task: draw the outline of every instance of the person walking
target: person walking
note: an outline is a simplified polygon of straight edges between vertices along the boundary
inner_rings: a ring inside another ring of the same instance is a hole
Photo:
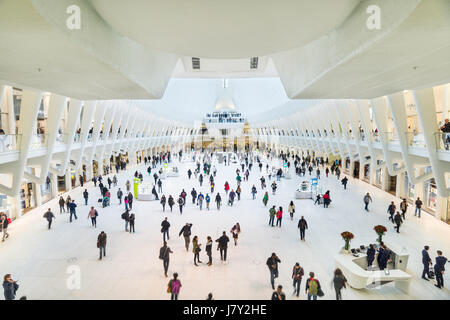
[[[130,215],[129,210],[127,210],[123,213],[122,213],[121,217],[124,221],[125,219],[125,231],[128,232],[128,228],[129,220]]]
[[[405,214],[407,210],[408,204],[406,198],[404,198],[402,202],[401,202],[399,207],[400,207],[401,212],[403,220],[405,220]]]
[[[130,234],[133,233],[135,233],[135,214],[133,213],[131,213],[129,217],[129,228],[130,226],[129,230]]]
[[[170,257],[170,253],[173,253],[169,247],[167,246],[167,242],[165,241],[163,241],[163,247],[160,248],[159,257],[163,262],[164,273],[165,277],[168,277],[167,273],[168,271]]]
[[[226,193],[227,196],[230,189],[230,187],[227,181],[226,180],[224,187],[224,189]]]
[[[320,286],[320,282],[316,279],[314,277],[314,272],[310,272],[309,275],[310,277],[307,279],[306,284],[305,293],[307,294],[308,300],[311,300],[311,297],[313,300],[317,300],[318,293],[321,288]]]
[[[66,206],[67,212],[70,212],[70,205],[72,201],[70,195],[68,195],[66,199]]]
[[[180,194],[179,200],[178,198],[178,202],[180,214],[182,214],[182,210],[185,203],[184,199]]]
[[[165,211],[166,199],[165,195],[163,194],[160,201],[161,204],[163,209],[163,213]]]
[[[189,251],[190,238],[191,232],[192,223],[186,223],[180,231],[179,234],[180,237],[182,233],[184,238],[185,242],[185,245],[186,251]]]
[[[308,225],[305,219],[304,220],[304,216],[301,216],[301,218],[298,223],[298,227],[300,230],[300,236],[302,241],[305,241],[305,230],[308,229]]]
[[[126,191],[129,192],[130,192],[131,188],[131,184],[129,180],[127,180],[126,183]]]
[[[197,262],[199,263],[203,263],[199,260],[199,254],[201,250],[200,246],[202,245],[198,243],[198,236],[194,236],[193,240],[192,241],[193,246],[194,260],[194,265],[197,266],[198,266]]]
[[[128,203],[130,211],[132,209],[133,197],[132,193],[130,191],[128,194]]]
[[[370,244],[369,248],[368,248],[366,253],[367,257],[366,257],[368,268],[369,270],[372,266],[372,264],[375,258],[376,251],[374,245],[372,244]]]
[[[85,191],[83,193],[83,197],[85,201],[85,205],[88,205],[88,196],[89,194],[86,188]]]
[[[87,219],[91,218],[92,227],[93,225],[96,229],[96,219],[98,215],[97,209],[96,211],[93,206],[92,206],[88,214]]]
[[[392,201],[390,205],[388,207],[387,211],[390,215],[388,219],[393,223],[394,223],[394,219],[393,218],[395,213],[396,207],[393,201]]]
[[[50,208],[47,209],[49,210],[45,213],[44,214],[43,216],[46,220],[47,218],[48,224],[48,229],[50,230],[53,219],[57,219],[56,218],[53,213],[52,213]]]
[[[9,232],[8,234],[7,230],[9,223],[9,221],[6,215],[2,212],[0,215],[0,217],[1,231],[3,235],[2,238],[2,242],[4,242],[6,238],[10,237],[9,236]]]
[[[218,242],[218,248],[220,251],[221,261],[226,262],[227,254],[227,250],[229,239],[226,235],[226,233],[224,230],[223,233],[221,237],[215,240],[215,242]]]
[[[163,192],[162,187],[162,183],[161,179],[158,179],[157,186],[158,184],[158,192],[161,193]]]
[[[168,284],[168,288],[166,292],[171,293],[171,300],[178,300],[178,296],[182,285],[181,284],[180,280],[178,278],[178,273],[174,273],[173,275],[173,279],[170,280]]]
[[[238,223],[236,223],[232,228],[230,231],[230,233],[232,234],[234,241],[236,247],[237,245],[237,243],[238,237],[241,232],[240,224]]]
[[[275,181],[273,181],[272,185],[271,185],[273,193],[274,196],[277,188],[277,185]]]
[[[106,256],[106,250],[107,236],[105,232],[104,231],[100,231],[102,232],[98,235],[97,244],[97,248],[99,248],[100,252],[99,259],[97,260],[102,260],[103,255],[105,258]]]
[[[429,281],[430,277],[430,274],[429,269],[431,264],[432,266],[432,260],[429,255],[428,250],[429,250],[429,246],[426,245],[422,251],[422,262],[424,267],[423,270],[422,275],[422,279]],[[426,278],[425,276],[426,274]]]
[[[192,204],[195,204],[195,200],[197,199],[197,190],[196,192],[195,188],[192,188],[191,192],[192,200]]]
[[[438,250],[437,251],[437,256],[435,259],[434,271],[435,273],[437,283],[435,286],[440,289],[444,287],[444,280],[443,276],[445,271],[445,263],[447,262],[447,258],[443,256],[442,255],[442,251]]]
[[[61,213],[66,212],[65,209],[65,201],[63,197],[61,196],[59,200],[60,214],[63,214]]]
[[[75,217],[75,221],[77,218],[76,214],[76,210],[77,204],[76,206],[75,200],[72,200],[72,201],[69,206],[70,214],[70,222],[72,222],[72,214]]]
[[[241,189],[240,185],[239,185],[236,190],[236,194],[237,194],[238,201],[240,201]]]
[[[420,218],[421,216],[421,208],[423,203],[422,202],[418,196],[417,199],[415,202],[415,212],[414,216],[416,216],[418,212],[418,217]]]
[[[298,262],[294,265],[292,275],[294,291],[293,293],[296,294],[297,297],[299,297],[300,290],[300,286],[302,278],[304,274],[304,270],[303,269]]]
[[[272,293],[271,301],[272,300],[284,300],[287,298],[282,290],[282,285],[278,285],[277,288],[277,290]]]
[[[396,215],[394,216],[393,221],[395,222],[396,226],[395,228],[397,229],[397,233],[399,233],[399,230],[400,226],[402,223],[403,222],[400,212],[397,211]]]
[[[210,194],[206,194],[205,200],[206,202],[206,207],[209,212],[210,209],[210,203],[211,199],[209,195]]]
[[[346,177],[344,177],[341,181],[342,185],[344,186],[344,190],[346,190],[346,187],[348,182],[348,178]]]
[[[267,190],[264,195],[263,200],[264,206],[267,206],[268,201],[269,197]]]
[[[341,292],[342,288],[346,289],[346,284],[347,280],[343,274],[342,270],[338,268],[336,270],[335,268],[334,274],[333,283],[336,295],[336,300],[342,300],[342,296]]]
[[[275,227],[274,226],[274,220],[275,216],[277,213],[277,211],[275,206],[274,206],[270,209],[269,210],[269,226]]]
[[[232,189],[230,193],[229,194],[229,199],[228,204],[231,206],[233,206],[235,195],[236,197],[236,194],[233,189]]]
[[[197,204],[199,207],[201,211],[202,209],[203,201],[204,199],[204,195],[200,192],[197,198]]]
[[[188,174],[188,178],[190,181],[192,173],[191,169],[188,169],[187,174]]]
[[[279,210],[278,210],[276,215],[277,219],[276,226],[278,226],[278,224],[280,228],[281,227],[283,212],[283,211],[282,207],[279,207]]]
[[[369,193],[366,193],[366,194],[363,199],[363,200],[365,204],[365,210],[368,211],[369,211],[368,206],[370,201],[371,203],[372,201],[372,199]]]
[[[219,193],[217,193],[216,196],[215,200],[217,208],[217,210],[220,210],[221,203],[222,201],[221,197]]]
[[[281,263],[281,261],[275,253],[271,253],[273,254],[267,259],[266,264],[268,266],[270,273],[270,282],[273,290],[274,288],[275,290],[274,282],[275,278],[278,278],[278,273],[279,275],[278,268],[278,263]]]
[[[288,211],[290,215],[291,220],[293,220],[293,218],[295,211],[295,206],[293,202],[294,201],[291,201],[288,208]]]
[[[214,189],[215,185],[214,182],[211,182],[210,185],[212,195],[214,193]]]
[[[205,247],[205,251],[206,251],[208,257],[208,261],[207,265],[210,266],[212,265],[212,248],[213,242],[211,237],[209,235],[207,238],[207,242]]]
[[[172,213],[173,210],[173,206],[175,203],[173,198],[170,194],[169,196],[168,200],[168,204]]]
[[[119,188],[117,192],[117,197],[119,200],[119,205],[123,204],[122,203],[122,200],[123,194],[122,190]]]
[[[125,210],[127,210],[128,212],[129,208],[129,200],[128,196],[125,196],[124,201],[125,206]]]
[[[255,186],[256,185],[253,185],[251,191],[253,201],[256,197],[257,190]]]
[[[167,217],[165,217],[161,224],[161,231],[163,234],[163,242],[167,241],[166,240],[166,234],[167,236],[167,240],[170,240],[169,233],[170,224]]]
[[[16,281],[12,280],[11,275],[12,274],[6,274],[4,277],[3,287],[5,300],[14,300],[16,295],[17,289],[18,291],[19,286]]]

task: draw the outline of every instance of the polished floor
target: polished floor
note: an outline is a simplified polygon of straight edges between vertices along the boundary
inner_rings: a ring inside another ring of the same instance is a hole
[[[295,200],[296,212],[292,222],[286,212],[281,227],[268,227],[268,209],[270,205],[282,206],[285,212],[302,179],[292,174],[293,179],[279,182],[276,196],[270,194],[267,209],[263,205],[259,168],[254,167],[250,175],[250,181],[242,183],[242,197],[232,208],[226,205],[218,212],[213,204],[211,211],[201,210],[190,201],[190,191],[193,186],[204,193],[211,191],[206,179],[201,189],[197,180],[188,180],[186,170],[194,167],[194,162],[174,160],[182,176],[163,180],[163,194],[177,196],[183,187],[188,194],[188,202],[181,216],[177,207],[164,213],[158,201],[146,202],[134,201],[133,210],[136,215],[136,234],[124,232],[124,222],[120,217],[125,208],[119,205],[115,196],[117,188],[112,188],[112,205],[104,209],[98,207],[99,190],[90,183],[86,185],[90,195],[89,206],[84,206],[81,187],[69,192],[78,204],[78,219],[70,224],[68,213],[59,214],[57,198],[30,212],[9,226],[10,238],[0,245],[0,269],[4,274],[9,273],[20,282],[18,297],[25,295],[30,299],[169,299],[166,292],[168,279],[164,277],[162,262],[158,257],[162,239],[160,223],[167,216],[171,224],[169,245],[173,252],[170,259],[169,273],[178,272],[182,285],[179,299],[205,299],[210,291],[216,299],[269,299],[272,292],[265,260],[275,251],[280,258],[278,284],[282,284],[288,299],[298,299],[292,295],[291,273],[294,263],[299,262],[306,272],[314,271],[321,282],[326,299],[335,299],[331,283],[334,266],[333,257],[344,245],[339,233],[349,230],[355,234],[352,246],[374,242],[376,238],[373,226],[380,223],[388,227],[385,243],[393,243],[409,253],[408,271],[413,277],[409,294],[402,293],[391,283],[376,289],[356,290],[349,288],[343,292],[343,299],[450,299],[450,289],[437,289],[432,282],[421,280],[421,248],[428,244],[433,262],[436,250],[441,249],[446,257],[450,257],[450,226],[423,212],[421,220],[413,216],[413,208],[409,206],[406,219],[398,235],[388,220],[387,205],[392,200],[399,202],[395,197],[363,182],[350,178],[347,190],[343,190],[339,181],[333,176],[320,179],[321,188],[331,191],[332,205],[327,209],[314,205],[312,200]],[[184,239],[177,234],[186,222],[193,223],[192,236],[197,235],[204,248],[208,234],[216,240],[224,230],[228,232],[236,222],[240,223],[242,230],[237,247],[230,242],[227,264],[221,264],[219,252],[213,247],[213,267],[206,266],[207,258],[204,250],[199,254],[203,263],[197,267],[193,265],[193,252],[184,250]],[[217,164],[216,190],[224,197],[223,186],[226,179],[234,189],[236,164],[227,167]],[[97,236],[102,229],[108,234],[107,257],[98,262]],[[72,290],[67,286],[71,281],[71,266],[79,267],[81,274],[80,288]],[[305,242],[300,242],[297,224],[300,215],[304,215],[309,225]],[[87,214],[91,204],[99,211],[97,230],[93,228]],[[47,222],[42,216],[49,206],[57,216],[51,229],[47,230]],[[119,185],[124,191],[126,178],[131,180],[135,167],[118,175]],[[364,212],[362,196],[369,191],[373,199],[369,212]],[[250,188],[254,183],[258,189],[257,200],[251,200]],[[145,166],[139,166],[147,182],[152,182],[153,178],[146,175]],[[446,287],[450,287],[450,270],[444,277]],[[303,279],[300,299],[305,299]],[[267,185],[271,184],[263,170]]]

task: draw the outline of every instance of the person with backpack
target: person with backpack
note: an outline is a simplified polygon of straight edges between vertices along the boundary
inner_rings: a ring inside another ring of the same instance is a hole
[[[255,186],[256,185],[253,185],[251,191],[253,201],[256,197],[257,190]]]
[[[72,222],[72,215],[77,219],[76,213],[76,209],[74,209],[78,206],[75,204],[75,200],[72,200],[72,201],[69,206],[70,210],[70,222]]]
[[[169,233],[170,224],[167,217],[165,217],[161,224],[161,231],[163,234],[163,240],[165,243],[166,239],[165,240],[167,234],[167,240],[170,240]]]
[[[277,188],[277,185],[275,181],[274,181],[271,186],[272,188],[273,194],[274,196]]]
[[[163,194],[160,201],[161,204],[163,209],[163,213],[165,211],[166,199],[165,195]]]
[[[222,201],[221,197],[219,193],[217,193],[216,196],[215,200],[217,208],[217,210],[220,210],[221,202]]]
[[[289,205],[288,209],[289,215],[290,213],[291,220],[293,220],[293,218],[295,211],[295,206],[292,200]]]
[[[119,188],[117,192],[117,197],[119,200],[119,205],[123,204],[122,203],[122,199],[123,193],[121,189]]]
[[[204,195],[200,192],[197,198],[197,206],[198,204],[201,211],[202,209],[203,202],[204,198]]]
[[[133,233],[135,233],[135,214],[133,213],[131,213],[129,217],[129,226],[130,226],[129,230],[130,234]]]
[[[419,197],[418,197],[416,201],[415,202],[415,207],[416,205],[414,217],[415,216],[417,215],[418,212],[418,216],[420,219],[421,215],[421,207],[423,203],[422,202]]]
[[[49,210],[45,213],[44,214],[43,216],[46,220],[47,218],[48,224],[48,229],[50,230],[52,222],[53,219],[57,219],[56,218],[53,213],[52,213],[50,208],[47,209]]]
[[[178,200],[180,214],[182,214],[182,210],[185,203],[184,199],[181,195]]]
[[[293,282],[294,292],[298,298],[299,296],[300,290],[300,286],[302,278],[304,274],[304,270],[303,269],[298,262],[294,265],[292,275]]]
[[[304,216],[301,216],[301,218],[298,223],[298,227],[300,230],[300,234],[301,240],[305,241],[305,230],[309,228],[308,227],[306,220],[305,221]]]
[[[87,217],[88,219],[91,218],[92,227],[93,225],[96,229],[96,218],[98,215],[97,209],[96,211],[93,206],[92,206],[89,212]]]
[[[224,230],[223,233],[221,237],[215,240],[215,242],[218,242],[218,250],[220,250],[221,261],[226,262],[227,254],[227,248],[229,240],[230,239],[226,236],[226,232]]]
[[[333,283],[336,295],[336,300],[342,300],[342,296],[341,292],[342,288],[346,289],[346,284],[347,280],[343,274],[342,270],[338,268],[334,271],[334,274]]]
[[[168,288],[166,292],[171,293],[171,300],[178,300],[178,296],[182,285],[181,284],[180,280],[178,278],[178,273],[174,273],[173,275],[173,279],[170,280],[168,284]]]
[[[272,300],[286,300],[286,297],[283,291],[282,290],[282,285],[278,285],[277,290],[273,292],[271,299]]]
[[[124,221],[125,219],[125,231],[128,232],[129,216],[130,218],[129,210],[127,210],[123,213],[122,213],[121,217]]]
[[[159,259],[163,260],[163,264],[164,272],[165,277],[169,277],[167,275],[169,265],[169,261],[170,253],[173,253],[169,247],[167,246],[167,242],[165,241],[163,241],[163,247],[160,248],[159,257]]]
[[[88,196],[89,194],[86,188],[84,192],[83,191],[83,196],[85,201],[85,205],[88,205]]]
[[[274,205],[270,210],[269,208],[269,226],[270,226],[274,227],[274,218],[276,214],[277,213],[276,208]]]
[[[311,300],[311,297],[313,300],[317,300],[317,297],[319,293],[319,290],[321,290],[320,284],[318,280],[314,278],[314,272],[310,272],[309,275],[310,277],[306,280],[305,294],[307,294],[308,300]]]
[[[193,240],[192,241],[193,246],[194,260],[194,265],[197,266],[199,265],[195,262],[202,263],[199,259],[199,254],[201,250],[200,246],[202,245],[198,243],[198,236],[194,236]]]
[[[276,214],[277,219],[276,226],[280,225],[279,226],[281,227],[283,212],[283,211],[282,207],[279,207],[279,209]]]
[[[98,260],[102,260],[102,253],[105,258],[106,256],[106,250],[107,236],[105,232],[104,231],[100,231],[102,232],[98,235],[97,244],[97,249],[98,247],[100,251],[100,255]]]
[[[372,201],[372,199],[369,193],[368,193],[364,196],[363,200],[365,204],[365,210],[368,211],[369,211],[368,206],[370,201],[371,203]]]
[[[267,206],[268,201],[269,197],[268,192],[266,191],[262,200],[264,204],[264,206]]]
[[[209,195],[210,194],[206,194],[205,200],[206,202],[206,207],[209,212],[210,209],[210,203],[211,199]]]
[[[207,242],[205,247],[205,251],[206,251],[208,257],[208,261],[207,265],[210,266],[212,265],[212,248],[213,242],[211,237],[209,235],[207,238]]]
[[[266,263],[267,267],[268,266],[270,273],[270,282],[273,290],[275,290],[274,281],[275,278],[278,278],[278,263],[281,263],[281,261],[274,252],[267,260]]]
[[[189,251],[190,238],[191,232],[191,228],[193,224],[191,223],[186,223],[186,225],[180,230],[179,235],[180,237],[182,233],[185,240],[185,245],[186,251]]]
[[[18,291],[19,286],[15,280],[14,282],[11,278],[11,274],[7,274],[4,276],[4,280],[3,284],[5,300],[14,300],[16,295],[17,289]]]
[[[172,213],[173,210],[173,206],[175,203],[173,198],[170,194],[169,196],[168,200],[168,204]]]

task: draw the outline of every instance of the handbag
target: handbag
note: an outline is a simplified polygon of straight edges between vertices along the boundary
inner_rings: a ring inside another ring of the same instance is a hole
[[[323,297],[324,295],[324,293],[321,288],[318,288],[318,290],[317,294],[319,297]]]

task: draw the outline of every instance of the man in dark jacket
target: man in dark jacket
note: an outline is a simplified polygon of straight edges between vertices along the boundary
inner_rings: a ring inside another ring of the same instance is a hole
[[[293,268],[292,278],[293,280],[294,293],[296,293],[296,296],[299,297],[300,290],[300,286],[302,278],[304,274],[304,270],[303,269],[298,262],[297,262]]]
[[[308,229],[308,226],[306,221],[303,216],[302,216],[298,223],[298,227],[300,230],[300,234],[301,240],[305,241],[305,230]]]
[[[223,233],[221,237],[215,240],[215,242],[218,242],[218,249],[220,250],[221,260],[226,262],[227,254],[227,247],[229,240],[230,239],[226,236],[226,232],[224,230]]]
[[[192,223],[186,223],[185,227],[184,225],[179,234],[180,237],[182,233],[183,234],[185,241],[185,246],[187,251],[189,251],[190,238],[191,232]]]
[[[119,204],[122,204],[122,199],[123,193],[121,189],[119,188],[117,192],[117,196],[119,200]]]
[[[105,255],[106,257],[106,250],[107,236],[105,232],[103,231],[102,230],[98,237],[97,243],[97,247],[98,247],[100,251],[100,255],[98,260],[102,260],[102,253],[104,257]]]
[[[348,178],[346,177],[345,177],[341,180],[342,185],[343,185],[345,190],[346,190],[346,186],[348,182]]]
[[[162,221],[161,226],[161,231],[163,234],[163,240],[165,243],[165,238],[167,234],[167,240],[170,240],[169,235],[169,230],[170,224],[167,217],[164,218],[166,219]]]
[[[273,290],[275,290],[274,283],[274,279],[277,278],[278,278],[278,263],[281,263],[281,261],[277,256],[275,253],[272,253],[271,257],[268,258],[266,262],[267,267],[268,266],[270,273],[270,279],[271,285]]]
[[[193,188],[191,192],[192,199],[192,203],[195,204],[195,201],[197,197],[197,191]]]
[[[52,222],[53,218],[55,218],[54,214],[52,213],[50,208],[48,208],[48,211],[44,214],[44,218],[46,218],[48,222],[48,229],[52,228],[51,227]]]
[[[212,265],[212,243],[213,245],[212,238],[209,236],[208,235],[205,250],[207,254],[208,258],[209,261],[208,261],[207,265],[210,266]]]
[[[435,286],[441,289],[444,285],[444,281],[443,276],[445,269],[445,263],[447,262],[447,258],[443,256],[442,255],[442,251],[438,250],[437,252],[437,256],[435,260],[435,264],[434,269],[437,283]]]
[[[169,264],[169,259],[170,253],[173,253],[169,247],[168,248],[167,243],[165,240],[163,243],[163,247],[160,248],[160,254],[159,258],[163,260],[163,264],[165,277],[169,277],[167,275]]]
[[[418,212],[418,217],[420,218],[421,216],[421,207],[423,203],[422,202],[419,197],[418,197],[416,201],[415,200],[416,209],[415,207],[415,212],[414,216],[416,216]]]
[[[280,284],[277,288],[277,290],[273,292],[271,299],[272,300],[285,300],[286,298],[284,292],[282,292],[282,287]]]
[[[424,246],[424,248],[422,251],[422,261],[424,268],[422,274],[422,279],[429,281],[430,276],[429,272],[429,268],[431,264],[432,266],[432,261],[428,253],[429,247],[430,246]],[[427,277],[424,276],[426,275]]]
[[[75,200],[71,200],[73,201],[69,204],[70,218],[70,222],[72,222],[72,215],[77,219],[76,213],[76,209],[75,209],[77,206],[75,202]]]
[[[393,217],[396,209],[396,207],[393,201],[392,201],[390,205],[388,207],[387,212],[390,214],[389,219],[390,220],[394,223]]]
[[[400,212],[397,211],[396,215],[394,217],[394,219],[393,219],[396,225],[397,233],[399,233],[399,229],[402,222],[403,222]]]
[[[88,196],[89,194],[86,188],[84,192],[83,191],[83,196],[85,201],[85,205],[88,205]]]
[[[4,281],[3,284],[5,300],[13,300],[15,299],[15,295],[19,287],[19,286],[16,282],[11,279],[11,275],[10,274],[6,274],[4,277]]]

